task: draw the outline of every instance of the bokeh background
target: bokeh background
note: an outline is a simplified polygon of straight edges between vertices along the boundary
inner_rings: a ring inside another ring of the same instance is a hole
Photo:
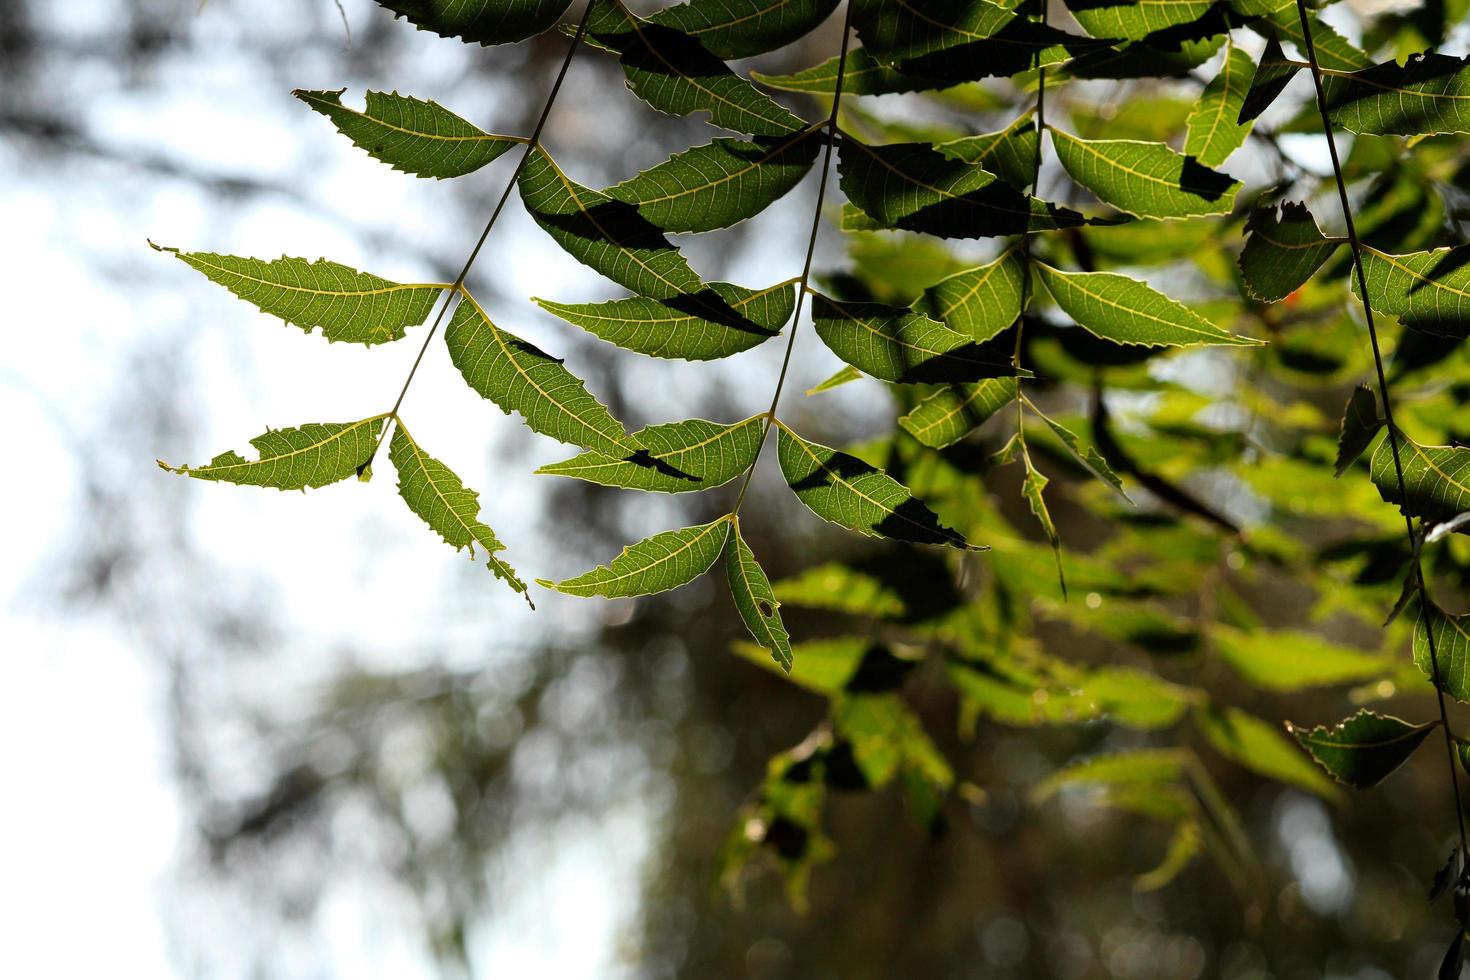
[[[1246,907],[1206,862],[1157,895],[1136,894],[1131,881],[1156,860],[1163,838],[1087,807],[1032,808],[1026,789],[1093,741],[1087,730],[1016,731],[985,724],[956,766],[988,792],[935,838],[916,830],[893,795],[836,797],[829,822],[842,854],[814,876],[810,912],[797,916],[774,878],[754,881],[738,905],[717,886],[718,850],[770,755],[800,741],[824,705],[727,653],[740,627],[726,596],[707,581],[648,601],[586,602],[540,592],[535,613],[478,566],[450,553],[400,505],[389,476],[294,496],[171,479],[153,461],[200,461],[269,427],[367,416],[390,405],[413,352],[403,345],[360,351],[283,328],[147,244],[250,255],[321,255],[401,281],[451,279],[512,168],[514,154],[459,182],[414,181],[365,157],[291,96],[292,88],[395,89],[438,101],[492,131],[528,133],[565,47],[559,35],[486,51],[420,34],[359,0],[6,0],[0,7],[0,201],[5,336],[0,392],[6,435],[0,558],[0,755],[7,789],[1,810],[0,975],[18,977],[729,977],[1390,978],[1431,975],[1450,927],[1423,903],[1424,880],[1447,848],[1442,759],[1422,758],[1391,787],[1338,809],[1231,769],[1219,775],[1246,820],[1269,880],[1267,903]],[[436,346],[403,408],[418,438],[482,491],[487,513],[522,571],[559,578],[677,521],[709,519],[698,501],[650,499],[528,475],[567,454],[466,390]],[[653,363],[609,348],[536,310],[528,296],[581,301],[615,294],[511,208],[469,280],[508,328],[562,355],[629,427],[680,417],[739,418],[763,409],[781,352],[775,344],[711,365]],[[706,137],[702,124],[656,116],[624,93],[613,63],[590,55],[575,62],[546,140],[576,180],[603,187]],[[762,285],[799,270],[814,181],[729,234],[679,242],[706,277]],[[766,480],[745,531],[775,578],[853,543],[832,536]],[[878,389],[854,384],[827,396],[819,416],[793,394],[788,411],[810,436],[836,442],[882,431],[893,411]],[[833,24],[761,66],[781,71],[826,57],[836,36]],[[840,366],[830,353],[798,344],[794,393]],[[1285,137],[1299,163],[1321,162],[1312,139]],[[1293,700],[1297,717],[1326,717],[1341,704]],[[822,238],[817,266],[841,266],[840,242]],[[923,702],[923,716],[952,727],[953,704]],[[1342,4],[1328,18],[1351,36],[1353,9]]]

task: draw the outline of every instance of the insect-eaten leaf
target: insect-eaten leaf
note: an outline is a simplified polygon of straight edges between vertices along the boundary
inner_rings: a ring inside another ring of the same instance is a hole
[[[1009,327],[1020,317],[1025,275],[1025,267],[1019,249],[1011,248],[990,263],[957,272],[930,286],[913,304],[914,309],[979,342],[990,340]]]
[[[1287,729],[1320,766],[1336,780],[1357,789],[1366,789],[1375,786],[1401,767],[1433,729],[1438,725],[1438,721],[1415,725],[1395,717],[1363,709],[1330,728],[1320,725],[1308,730],[1286,722]]]
[[[1304,204],[1284,201],[1279,210],[1275,207],[1259,208],[1252,213],[1246,224],[1247,239],[1238,261],[1246,291],[1252,298],[1269,303],[1279,302],[1301,287],[1332,255],[1342,243],[1342,239],[1331,239],[1323,235],[1313,216]]]
[[[561,582],[537,579],[539,585],[567,594],[579,596],[634,597],[667,591],[688,583],[708,570],[718,558],[725,545],[732,522],[727,514],[707,524],[662,532],[628,546],[608,564]]]

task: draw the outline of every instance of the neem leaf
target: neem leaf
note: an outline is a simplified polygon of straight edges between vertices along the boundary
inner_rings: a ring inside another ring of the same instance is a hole
[[[1137,40],[1151,33],[1194,21],[1206,13],[1215,0],[1149,0],[1145,2],[1120,3],[1115,0],[1070,0],[1067,8],[1087,32],[1097,38],[1117,38]]]
[[[866,49],[859,47],[849,51],[842,73],[844,95],[876,95],[944,88],[958,84],[951,80],[930,79],[903,71],[873,57]],[[791,74],[773,75],[752,71],[751,77],[762,84],[775,89],[821,95],[833,95],[841,59],[834,56],[819,64]]]
[[[867,660],[874,659],[897,660],[885,647],[866,638],[849,636],[802,642],[794,645],[789,668],[773,660],[769,648],[740,640],[731,645],[732,652],[757,666],[774,673],[779,673],[792,683],[825,696],[838,695],[860,671]]]
[[[806,124],[732,71],[694,37],[672,27],[640,19],[629,12],[619,0],[591,0],[595,5],[587,32],[601,46],[617,52],[630,90],[657,111],[682,116],[705,110],[712,124],[734,132],[776,137],[802,129]]]
[[[731,540],[726,552],[728,577],[732,596],[740,616],[757,643],[768,651],[773,660],[788,672],[792,669],[793,655],[789,637],[778,611],[780,604],[765,573],[757,561],[753,552],[740,534],[738,520],[731,519]]]
[[[1022,486],[1022,495],[1026,500],[1030,510],[1041,526],[1053,553],[1059,585],[1064,599],[1067,594],[1067,590],[1060,537],[1045,501],[1044,490],[1050,480],[1035,467],[1028,452],[1024,451],[1020,454],[1024,463],[1025,475]]]
[[[1130,140],[1086,140],[1052,129],[1053,145],[1062,164],[1072,178],[1110,205],[1140,217],[1173,218],[1229,213],[1241,183],[1159,143]]]
[[[980,166],[943,154],[929,143],[900,143],[870,146],[844,134],[838,142],[840,184],[849,201],[883,228],[896,228],[952,238],[974,238],[1080,226],[1087,220],[1081,214],[1025,195]]]
[[[406,328],[423,323],[446,284],[399,284],[322,258],[312,262],[302,258],[284,257],[272,261],[202,252],[181,252],[176,249],[153,246],[160,251],[172,252],[182,261],[266,313],[311,332],[318,327],[327,340],[371,345],[402,339]]]
[[[985,550],[968,543],[960,534],[940,524],[936,515],[899,482],[861,459],[801,438],[777,420],[779,463],[784,477],[801,502],[817,516],[866,535],[927,544],[944,544],[971,550]]]
[[[1009,360],[977,344],[969,335],[959,333],[913,309],[874,303],[842,303],[813,292],[812,315],[817,335],[843,360],[874,377],[895,383],[962,382],[1012,375],[1016,372]]]
[[[1286,723],[1287,729],[1320,766],[1340,782],[1358,789],[1366,789],[1375,786],[1403,765],[1439,722],[1414,725],[1397,718],[1363,709],[1330,728],[1319,725],[1309,730]]]
[[[1208,84],[1188,119],[1184,152],[1205,166],[1219,166],[1245,142],[1251,129],[1251,122],[1240,123],[1238,119],[1250,88],[1253,65],[1247,52],[1230,44],[1219,72]]]
[[[1402,66],[1392,61],[1353,72],[1324,72],[1323,87],[1332,122],[1355,134],[1400,135],[1470,133],[1470,58],[1454,58],[1433,51],[1413,56]]]
[[[933,392],[898,420],[900,425],[922,444],[935,448],[942,448],[952,444],[982,424],[1003,407],[1013,401],[1016,395],[1016,382],[1014,378],[993,378],[972,384],[944,386]]]
[[[805,394],[809,396],[831,390],[854,381],[861,380],[864,376],[858,369],[850,365],[846,365],[821,382],[806,390]]]
[[[1042,412],[1027,398],[1026,405],[1044,421],[1078,463],[1117,492],[1125,501],[1132,502],[1124,490],[1120,479],[1107,461],[1095,447],[1086,443],[1068,428]]]
[[[680,253],[664,236],[663,232],[640,214],[636,207],[571,181],[543,150],[533,148],[518,180],[521,197],[534,220],[571,255],[600,273],[639,294],[657,299],[669,299],[700,292],[705,286]]]
[[[1020,315],[1025,269],[1019,249],[1012,248],[990,263],[953,274],[929,287],[913,304],[914,309],[977,341],[990,340],[1017,321]]]
[[[197,466],[174,466],[159,460],[158,465],[166,471],[198,479],[288,490],[300,490],[328,485],[356,475],[375,449],[387,414],[348,423],[311,423],[292,428],[270,430],[250,440],[259,458],[248,461],[231,450],[215,457],[209,463]]]
[[[1283,201],[1279,212],[1275,207],[1259,208],[1253,211],[1246,224],[1247,239],[1238,261],[1246,291],[1252,298],[1269,303],[1279,302],[1303,285],[1331,257],[1343,240],[1325,237],[1305,204]]]
[[[1336,461],[1335,476],[1341,477],[1368,447],[1384,423],[1378,412],[1376,396],[1368,385],[1364,384],[1355,388],[1346,404],[1341,422]]]
[[[1257,341],[1235,335],[1215,325],[1183,305],[1141,282],[1119,274],[1063,272],[1038,261],[1036,265],[1041,279],[1060,307],[1082,327],[1097,336],[1115,343],[1152,346],[1194,346],[1203,344],[1252,345]]]
[[[1216,623],[1212,630],[1211,639],[1220,659],[1252,686],[1271,691],[1295,691],[1310,687],[1334,685],[1380,677],[1394,669],[1392,658],[1337,644],[1313,634],[1293,631],[1256,629],[1242,630]]]
[[[659,11],[648,18],[649,22],[673,28],[698,40],[709,52],[724,60],[744,58],[776,50],[804,36],[825,20],[838,5],[839,0],[690,0]]]
[[[480,521],[478,493],[464,486],[459,477],[445,465],[422,450],[400,422],[390,442],[390,458],[398,473],[400,494],[409,507],[457,551],[468,547],[471,558],[475,558],[475,544],[483,547],[488,569],[518,592],[527,593],[527,587],[517,576],[513,568],[495,555],[505,549],[491,528]]]
[[[1396,504],[1408,515],[1436,520],[1470,509],[1470,447],[1421,445],[1398,432],[1398,444],[1408,501],[1400,497],[1390,439],[1383,439],[1370,461],[1371,477],[1384,501]]]
[[[665,232],[702,232],[729,227],[756,215],[797,185],[810,169],[823,139],[819,130],[805,130],[795,135],[757,138],[754,142],[725,138],[685,151],[605,191],[608,196],[635,206],[643,217]]]
[[[1366,53],[1352,44],[1313,13],[1308,18],[1319,65],[1326,72],[1351,72],[1371,66],[1372,61]],[[1286,3],[1267,12],[1261,23],[1251,25],[1269,38],[1277,35],[1292,42],[1299,51],[1305,51],[1305,40],[1296,3]]]
[[[722,485],[749,468],[760,448],[765,416],[754,416],[743,421],[727,425],[696,419],[649,426],[628,439],[640,447],[636,452],[613,456],[591,450],[571,459],[541,467],[537,474],[571,477],[603,485],[654,492],[678,493],[703,490]]]
[[[581,596],[632,597],[668,591],[688,583],[709,569],[723,550],[731,524],[728,514],[707,524],[662,532],[628,546],[606,566],[600,566],[578,576],[557,583],[538,578],[538,584],[567,594]]]
[[[1204,840],[1198,820],[1184,819],[1177,823],[1164,856],[1158,865],[1135,879],[1135,888],[1141,892],[1156,891],[1173,881],[1204,849]]]
[[[1209,708],[1196,710],[1196,723],[1206,739],[1219,753],[1244,767],[1268,778],[1286,783],[1328,799],[1337,799],[1338,790],[1320,771],[1298,753],[1276,726],[1236,708],[1228,707],[1222,710]]]
[[[1003,130],[956,139],[934,144],[934,148],[946,157],[980,166],[1003,179],[1019,190],[1030,186],[1033,182],[1039,136],[1032,117],[1028,114],[1016,120]]]
[[[366,92],[366,110],[360,111],[343,106],[340,98],[345,89],[334,91],[297,90],[292,94],[318,112],[328,117],[340,132],[368,154],[398,170],[422,177],[443,178],[457,177],[480,169],[523,140],[488,134],[434,102],[391,93]]]
[[[619,347],[651,356],[700,360],[723,358],[751,348],[778,334],[793,312],[796,290],[790,281],[757,291],[721,282],[710,282],[701,292],[659,300],[638,296],[598,303],[564,304],[536,298],[532,300],[547,311]]]
[[[1275,35],[1271,33],[1266,47],[1256,68],[1245,97],[1240,106],[1236,119],[1237,124],[1244,124],[1255,119],[1270,106],[1304,65],[1300,62],[1287,58]]]
[[[1365,246],[1362,255],[1373,311],[1395,314],[1406,326],[1446,337],[1463,338],[1470,334],[1470,245],[1394,255]],[[1357,281],[1353,276],[1352,290],[1362,300]]]
[[[1437,661],[1439,686],[1447,694],[1461,702],[1470,702],[1470,615],[1449,615],[1432,602],[1427,607],[1421,606],[1414,633],[1413,648],[1414,663],[1427,678],[1434,679],[1434,666]],[[1432,630],[1435,658],[1430,658],[1429,639]]]
[[[488,46],[521,41],[541,33],[553,26],[570,5],[571,0],[377,0],[379,5],[408,20],[420,30],[430,31],[444,37],[457,37],[467,42]]]
[[[1033,800],[1039,803],[1049,798],[1063,787],[1090,784],[1108,787],[1162,787],[1178,781],[1184,774],[1184,755],[1179,749],[1139,749],[1097,755],[1083,759],[1053,773],[1034,787],[1031,794]]]
[[[445,338],[452,360],[470,387],[508,413],[518,411],[530,429],[559,440],[621,458],[639,449],[628,438],[623,427],[586,389],[584,383],[565,368],[561,360],[554,358],[529,343],[495,326],[477,302],[466,292],[446,331]]]

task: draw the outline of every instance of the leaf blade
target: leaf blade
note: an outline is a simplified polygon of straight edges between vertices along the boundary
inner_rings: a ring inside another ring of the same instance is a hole
[[[741,618],[756,643],[768,651],[772,659],[789,674],[793,664],[793,653],[790,639],[779,612],[780,605],[769,579],[740,533],[738,520],[732,519],[729,543],[726,548],[727,572],[732,597]]]
[[[206,464],[173,466],[160,460],[157,465],[165,471],[198,479],[288,490],[318,488],[357,475],[375,448],[387,413],[351,423],[309,423],[296,427],[270,430],[250,440],[258,455],[257,460],[247,460],[232,450],[218,455]]]
[[[1250,346],[1259,342],[1232,334],[1208,321],[1185,306],[1137,280],[1113,273],[1063,272],[1038,261],[1035,266],[1048,290],[1061,308],[1082,327],[1097,336],[1120,344],[1151,346],[1195,346],[1204,344]]]
[[[1165,219],[1228,214],[1241,183],[1161,144],[1134,140],[1085,140],[1052,128],[1053,145],[1064,168],[1072,178],[1112,206],[1139,217]]]
[[[765,417],[758,415],[727,426],[698,419],[650,426],[630,437],[640,448],[629,456],[617,457],[593,451],[537,469],[536,474],[570,477],[609,486],[653,492],[679,493],[705,490],[725,484],[749,468],[760,449]]]
[[[718,558],[725,545],[731,524],[727,514],[707,524],[661,532],[627,547],[607,564],[561,582],[538,579],[538,584],[562,593],[576,596],[633,597],[668,591],[688,583],[709,569]]]

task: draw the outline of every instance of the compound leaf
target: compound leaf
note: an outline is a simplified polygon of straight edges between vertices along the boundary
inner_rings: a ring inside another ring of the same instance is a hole
[[[649,426],[629,438],[641,448],[635,452],[614,457],[595,450],[536,470],[538,474],[571,477],[603,485],[654,492],[676,493],[705,490],[728,482],[753,465],[762,441],[765,416],[757,416],[727,425],[696,419]]]
[[[723,550],[731,524],[728,514],[707,524],[662,532],[628,546],[606,566],[600,566],[578,576],[558,582],[538,579],[538,584],[567,594],[580,596],[633,597],[668,591],[688,583],[709,569]]]
[[[1087,32],[1097,38],[1118,38],[1137,41],[1152,33],[1197,20],[1212,7],[1214,0],[1150,0],[1146,2],[1119,3],[1115,0],[1069,0],[1068,9]]]
[[[257,451],[257,460],[246,460],[234,451],[228,451],[199,466],[174,466],[158,460],[158,465],[164,470],[198,479],[288,490],[300,490],[325,486],[358,474],[376,447],[387,414],[348,423],[309,423],[298,427],[270,430],[252,439],[251,444]]]
[[[1287,58],[1275,35],[1271,33],[1266,47],[1251,79],[1247,93],[1239,108],[1236,118],[1238,124],[1250,123],[1270,106],[1304,65],[1300,62]]]

